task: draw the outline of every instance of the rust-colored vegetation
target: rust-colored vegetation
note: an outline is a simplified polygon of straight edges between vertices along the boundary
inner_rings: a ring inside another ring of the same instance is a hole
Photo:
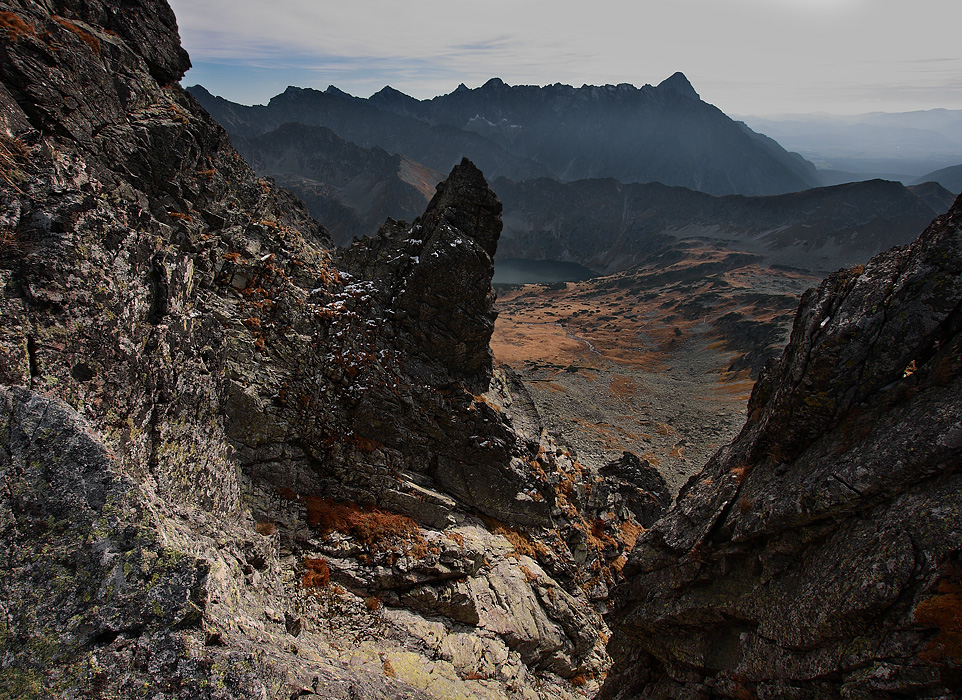
[[[36,36],[37,32],[33,27],[14,12],[7,11],[5,12],[0,12],[0,29],[6,36],[9,41],[15,42],[26,36]]]
[[[536,560],[540,549],[543,553],[547,553],[547,549],[543,546],[533,541],[529,536],[524,533],[514,529],[505,524],[490,517],[481,516],[491,534],[501,535],[510,542],[515,551],[515,557],[526,556]]]
[[[915,609],[915,617],[918,623],[929,628],[936,629],[937,633],[919,656],[924,660],[934,663],[950,662],[956,664],[962,662],[962,584],[962,568],[952,565],[948,570],[948,575],[940,581],[937,591],[933,596],[921,602]]]
[[[731,473],[738,484],[742,484],[751,472],[751,465],[743,464],[739,464],[731,469]]]
[[[330,582],[330,571],[326,561],[321,558],[313,558],[305,557],[302,562],[304,567],[304,573],[302,577],[302,585],[306,588],[322,588],[328,586]]]
[[[60,25],[74,34],[90,48],[94,55],[99,56],[101,53],[101,46],[99,40],[88,31],[77,24],[67,19],[53,15],[53,19]]]
[[[262,521],[255,524],[255,531],[259,534],[266,536],[271,536],[277,533],[278,529],[276,523],[269,521]]]
[[[364,507],[351,502],[340,502],[315,496],[309,496],[303,499],[306,505],[308,525],[319,528],[325,535],[336,531],[350,536],[371,553],[382,552],[392,552],[415,557],[424,556],[427,550],[426,543],[415,521],[409,517],[372,507]]]

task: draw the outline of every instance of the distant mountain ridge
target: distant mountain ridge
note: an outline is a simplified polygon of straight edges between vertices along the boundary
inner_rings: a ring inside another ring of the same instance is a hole
[[[403,156],[389,153],[378,147],[366,149],[344,140],[325,127],[311,127],[298,124],[286,124],[271,132],[251,138],[238,138],[234,145],[259,173],[273,177],[280,184],[294,192],[306,203],[311,214],[318,220],[330,222],[329,231],[336,244],[345,245],[355,238],[371,234],[388,217],[412,220],[421,214],[443,176]]]
[[[501,178],[491,184],[504,204],[504,225],[499,252],[503,257],[552,259],[577,262],[603,274],[628,269],[655,251],[679,238],[704,238],[725,243],[730,248],[764,255],[774,262],[824,274],[839,267],[864,262],[877,253],[915,239],[913,233],[946,209],[936,210],[941,202],[952,201],[947,192],[934,184],[916,191],[894,182],[874,180],[767,197],[717,196],[659,184],[623,184],[609,178],[562,183],[545,178],[517,183]]]
[[[730,194],[763,195],[803,190],[819,185],[814,166],[730,118],[715,107],[702,101],[683,74],[676,73],[658,86],[611,85],[574,87],[558,84],[546,86],[511,86],[494,77],[476,90],[461,85],[450,94],[419,101],[388,86],[368,99],[355,98],[333,87],[323,92],[291,87],[265,105],[245,107],[214,96],[199,85],[188,89],[234,136],[252,137],[291,122],[328,127],[341,137],[367,148],[378,146],[444,172],[465,155],[475,161],[490,178],[505,177],[517,180],[548,176],[564,181],[610,176],[624,182],[661,182],[719,195]]]
[[[926,174],[920,177],[916,180],[916,184],[921,185],[928,182],[936,182],[949,191],[955,194],[962,192],[962,164],[940,169]]]

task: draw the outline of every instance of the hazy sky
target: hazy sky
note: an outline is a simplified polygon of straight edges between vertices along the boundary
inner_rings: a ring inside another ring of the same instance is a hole
[[[452,91],[461,82],[473,88],[496,76],[511,84],[656,84],[676,71],[683,71],[703,98],[730,114],[765,114],[820,111],[846,113],[944,108],[962,109],[962,0],[592,0],[271,0],[170,0],[194,65],[183,84],[202,84],[214,93],[245,104],[263,103],[289,85],[322,89],[331,84],[364,98],[387,84],[421,99]]]

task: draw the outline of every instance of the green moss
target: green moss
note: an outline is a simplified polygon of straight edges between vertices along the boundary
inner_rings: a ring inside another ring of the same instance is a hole
[[[3,670],[3,684],[0,688],[0,700],[10,699],[27,700],[34,698],[47,698],[52,697],[44,683],[44,676],[38,671],[33,669],[23,670],[16,668],[8,668]]]

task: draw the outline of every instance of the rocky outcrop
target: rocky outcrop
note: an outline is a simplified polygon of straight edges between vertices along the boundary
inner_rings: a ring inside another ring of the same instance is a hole
[[[684,487],[674,508],[641,539],[624,571],[631,579],[617,593],[616,631],[610,649],[617,660],[601,698],[753,697],[830,698],[955,697],[960,690],[958,646],[960,467],[962,440],[962,199],[951,210],[933,223],[914,244],[882,254],[865,266],[838,272],[803,297],[788,348],[779,362],[769,365],[752,393],[747,424],[735,442],[723,449]]]
[[[527,403],[491,365],[491,264],[500,230],[499,203],[471,163],[458,165],[414,225],[390,221],[381,235],[334,259],[328,234],[292,196],[254,173],[232,147],[224,131],[176,83],[188,65],[169,9],[163,2],[22,2],[0,3],[0,471],[0,544],[10,565],[2,583],[1,672],[16,697],[237,697],[576,697],[594,690],[608,664],[598,595],[619,580],[627,550],[655,511],[599,511],[606,476],[587,470],[540,428]]]

